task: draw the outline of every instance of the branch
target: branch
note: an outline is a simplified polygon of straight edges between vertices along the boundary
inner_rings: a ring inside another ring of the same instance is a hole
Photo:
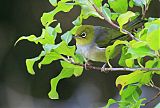
[[[106,21],[112,26],[118,29],[119,29],[121,28],[110,20],[108,20],[108,18],[97,8],[95,4],[94,4],[89,0],[89,1],[92,5],[93,7],[100,16],[104,18],[105,22]],[[129,35],[131,38],[137,41],[140,41],[138,39],[133,36],[135,35],[132,35],[132,33],[124,29],[122,29],[122,31]]]
[[[158,90],[159,92],[150,100],[145,103],[145,105],[147,105],[152,102],[160,96],[160,88],[154,85],[152,87]]]
[[[108,73],[110,71],[131,71],[132,72],[137,70],[146,71],[160,71],[160,68],[105,68],[104,71],[101,72]],[[101,71],[102,69],[102,67],[97,67],[90,65],[83,64],[71,62],[69,63],[76,65],[81,66],[87,69]]]

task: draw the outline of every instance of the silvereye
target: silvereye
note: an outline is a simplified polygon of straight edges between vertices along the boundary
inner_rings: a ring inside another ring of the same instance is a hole
[[[114,40],[119,39],[121,39],[125,37],[126,40],[127,36],[125,36],[118,30],[116,30],[112,28],[108,28],[99,26],[85,25],[81,25],[77,30],[75,35],[76,43],[77,48],[76,53],[81,55],[88,60],[100,62],[106,62],[105,49],[108,45],[114,42]],[[126,29],[130,31],[142,25],[142,20],[137,19],[132,22],[128,23],[128,25],[124,26]],[[118,52],[117,50],[116,52]]]

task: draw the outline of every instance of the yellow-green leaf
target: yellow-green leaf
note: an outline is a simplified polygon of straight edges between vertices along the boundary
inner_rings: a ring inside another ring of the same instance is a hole
[[[131,11],[127,11],[126,13],[120,15],[117,20],[119,24],[120,28],[121,32],[122,31],[123,25],[127,23],[131,17],[135,16],[136,14],[135,13]]]
[[[129,84],[136,83],[140,81],[144,74],[144,72],[142,71],[136,70],[138,71],[136,71],[132,73],[127,75],[123,75],[119,76],[116,80],[116,84],[117,88],[119,86],[121,86],[120,95],[122,91],[125,86]]]

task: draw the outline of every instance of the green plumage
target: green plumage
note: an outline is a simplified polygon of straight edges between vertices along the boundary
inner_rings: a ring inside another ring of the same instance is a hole
[[[123,34],[118,30],[112,28],[108,28],[99,26],[86,25],[82,25],[77,29],[75,37],[76,41],[77,50],[76,52],[80,54],[86,58],[93,61],[104,62],[105,62],[105,48],[109,45],[111,44],[117,39],[123,40],[128,38],[129,37],[124,35],[126,34]],[[137,19],[123,27],[125,28],[129,31],[133,30],[133,29],[138,27],[142,25],[143,24],[141,20]]]

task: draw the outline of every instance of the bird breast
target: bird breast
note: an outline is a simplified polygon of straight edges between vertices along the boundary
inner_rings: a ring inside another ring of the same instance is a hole
[[[77,45],[77,48],[76,53],[81,55],[86,58],[93,61],[101,62],[105,62],[106,61],[105,54],[105,48],[100,48],[96,45]]]

